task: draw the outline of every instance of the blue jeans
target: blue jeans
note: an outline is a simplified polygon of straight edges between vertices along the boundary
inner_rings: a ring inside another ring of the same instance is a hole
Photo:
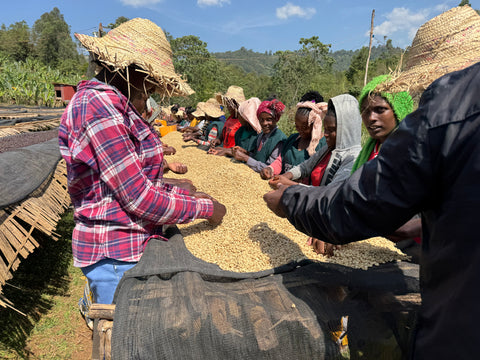
[[[97,303],[106,304],[111,304],[113,300],[114,294],[117,286],[125,271],[130,269],[138,263],[134,262],[126,262],[113,259],[104,259],[89,266],[81,268],[82,271],[87,278],[93,295],[93,301]]]

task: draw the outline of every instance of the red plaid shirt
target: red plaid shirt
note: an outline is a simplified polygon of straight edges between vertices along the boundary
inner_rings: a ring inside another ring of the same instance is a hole
[[[151,237],[162,237],[162,225],[188,222],[198,218],[208,218],[214,213],[212,200],[191,198],[183,189],[163,183],[163,154],[160,140],[143,121],[141,117],[128,100],[114,87],[95,81],[82,81],[78,86],[78,90],[68,105],[62,117],[59,133],[60,151],[67,164],[68,178],[68,189],[74,208],[75,227],[72,236],[74,266],[84,267],[95,263],[104,258],[109,258],[133,262],[138,261],[142,254],[147,241]]]

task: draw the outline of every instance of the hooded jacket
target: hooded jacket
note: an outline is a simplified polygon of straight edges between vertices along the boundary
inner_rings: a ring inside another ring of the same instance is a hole
[[[397,129],[383,144],[378,156],[363,165],[345,181],[326,187],[314,187],[292,186],[286,189],[281,200],[283,209],[291,223],[299,230],[309,235],[336,244],[346,243],[380,235],[389,235],[414,215],[422,212],[422,257],[420,263],[420,281],[422,300],[415,342],[414,359],[477,359],[480,336],[477,325],[480,318],[480,248],[478,222],[480,211],[480,84],[480,62],[468,68],[448,74],[435,81],[422,95],[418,109],[404,119]]]
[[[361,149],[361,126],[362,122],[357,100],[352,95],[344,94],[331,98],[334,105],[337,119],[336,142],[336,147],[333,151],[328,164],[324,175],[321,181],[321,185],[325,185],[343,180],[349,177],[355,160]],[[309,177],[315,167],[329,151],[328,147],[326,144],[308,159],[289,171],[293,176],[293,180]]]

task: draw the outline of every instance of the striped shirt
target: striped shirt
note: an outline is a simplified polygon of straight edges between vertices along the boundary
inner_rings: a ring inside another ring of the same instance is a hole
[[[163,237],[162,225],[188,222],[198,218],[208,218],[214,213],[212,200],[192,198],[185,190],[163,183],[163,153],[160,140],[143,120],[140,115],[123,94],[113,87],[94,80],[80,82],[76,93],[68,105],[62,117],[59,132],[60,151],[67,164],[68,182],[68,189],[74,208],[75,227],[72,236],[74,266],[85,267],[106,258],[135,262],[139,260],[149,237]]]

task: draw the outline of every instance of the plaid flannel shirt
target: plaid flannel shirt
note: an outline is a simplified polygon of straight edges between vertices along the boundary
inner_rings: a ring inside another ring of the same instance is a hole
[[[149,237],[162,237],[162,225],[188,222],[198,218],[209,218],[213,213],[213,202],[207,199],[197,199],[187,195],[186,190],[163,183],[163,154],[160,139],[151,130],[125,96],[113,87],[94,80],[79,83],[77,91],[63,114],[59,131],[59,143],[61,153],[67,164],[68,182],[68,189],[74,208],[74,219],[76,224],[72,236],[74,266],[85,267],[105,258],[134,262],[139,261]]]

